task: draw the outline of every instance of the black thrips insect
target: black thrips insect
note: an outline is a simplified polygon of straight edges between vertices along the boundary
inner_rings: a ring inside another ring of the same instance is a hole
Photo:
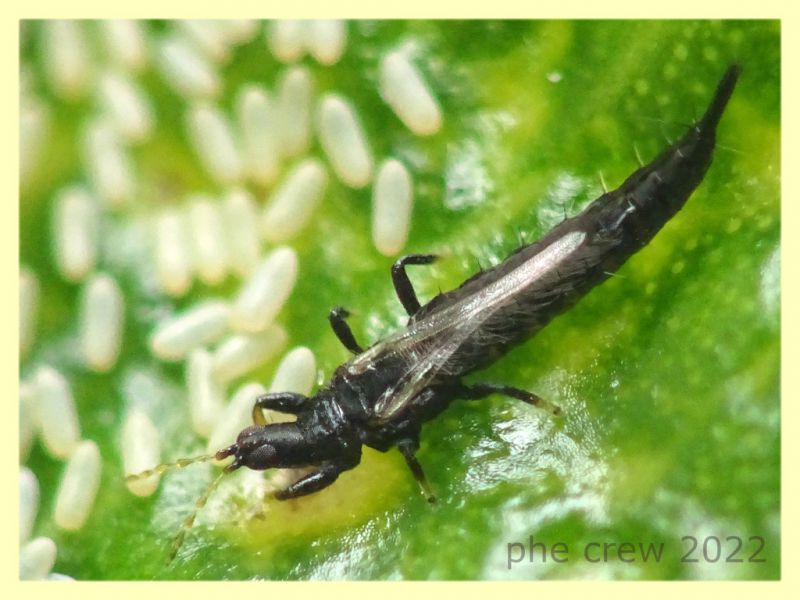
[[[462,376],[488,365],[539,330],[620,268],[631,256],[648,243],[681,208],[703,178],[712,161],[717,126],[736,84],[741,69],[733,64],[725,73],[705,114],[683,137],[626,179],[620,187],[599,197],[577,216],[565,220],[537,242],[520,247],[503,262],[468,279],[457,289],[440,294],[421,307],[406,273],[405,266],[431,264],[436,256],[415,254],[402,257],[391,267],[395,290],[410,318],[405,329],[363,350],[346,323],[347,311],[337,307],[328,315],[335,335],[356,356],[336,369],[330,382],[311,398],[294,393],[272,393],[257,398],[253,411],[254,424],[240,432],[235,443],[211,456],[182,460],[170,466],[182,466],[198,460],[233,458],[225,473],[244,467],[255,469],[313,467],[312,471],[274,495],[282,501],[315,492],[332,484],[341,473],[359,464],[363,445],[382,451],[397,446],[429,502],[435,501],[416,455],[422,424],[442,412],[455,398],[478,400],[496,392],[540,407],[545,404],[537,395],[521,389],[490,383],[465,385]],[[297,415],[296,422],[266,424],[262,408]],[[190,526],[198,509],[206,502],[209,489],[185,524]],[[163,465],[134,477],[146,477],[171,465]]]

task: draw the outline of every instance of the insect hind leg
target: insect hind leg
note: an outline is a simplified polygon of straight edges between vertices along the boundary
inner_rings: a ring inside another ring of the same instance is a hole
[[[399,299],[409,316],[413,316],[420,308],[420,304],[412,285],[405,270],[405,265],[424,265],[433,263],[437,259],[437,255],[427,254],[413,254],[403,256],[394,263],[391,270],[393,283],[396,292]]]
[[[436,498],[432,492],[426,476],[422,467],[415,455],[419,445],[418,441],[413,439],[407,439],[399,442],[397,446],[400,451],[427,501],[432,504],[436,502]]]
[[[345,308],[338,306],[330,311],[328,318],[332,328],[335,334],[340,341],[348,350],[354,354],[360,354],[364,349],[356,341],[351,329],[345,319],[351,315]]]
[[[479,400],[496,393],[520,400],[549,412],[556,416],[562,413],[561,408],[531,392],[503,384],[482,383],[469,386],[463,384],[459,390],[459,395],[468,400]]]

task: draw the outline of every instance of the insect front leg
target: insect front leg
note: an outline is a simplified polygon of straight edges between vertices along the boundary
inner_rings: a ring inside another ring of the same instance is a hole
[[[320,467],[291,484],[284,489],[275,492],[274,497],[279,500],[286,500],[310,494],[325,488],[334,483],[341,473],[354,467],[360,462],[360,448],[356,455],[334,462],[327,462]]]
[[[429,254],[424,255],[420,254],[410,254],[402,257],[395,262],[392,267],[392,280],[398,297],[409,316],[413,316],[420,308],[420,304],[412,285],[405,270],[405,265],[421,265],[430,264],[436,260],[438,256]]]
[[[490,395],[495,393],[518,399],[542,409],[546,410],[554,415],[560,415],[562,411],[559,407],[531,392],[507,385],[487,383],[481,383],[470,386],[462,385],[457,393],[465,399],[472,400],[482,399]]]
[[[262,411],[265,409],[273,410],[279,412],[296,415],[310,406],[311,400],[307,397],[300,394],[289,392],[283,392],[279,393],[272,393],[263,395],[257,398],[252,411],[252,416],[254,424],[263,426],[267,424],[266,420]]]
[[[345,308],[338,306],[331,310],[328,319],[335,334],[340,341],[348,350],[354,354],[359,354],[363,352],[363,348],[356,341],[351,329],[345,320],[350,314]]]
[[[407,439],[399,442],[397,446],[399,450],[405,459],[407,464],[420,487],[421,491],[429,503],[435,503],[436,499],[430,488],[427,478],[421,465],[415,455],[419,445],[418,439]]]

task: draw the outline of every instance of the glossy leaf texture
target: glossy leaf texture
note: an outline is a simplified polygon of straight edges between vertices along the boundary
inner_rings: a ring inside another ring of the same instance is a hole
[[[406,252],[438,253],[442,261],[413,269],[412,278],[423,300],[458,285],[481,266],[499,262],[523,240],[531,241],[602,193],[602,181],[614,188],[637,168],[637,154],[647,162],[700,115],[727,65],[741,63],[743,75],[718,131],[718,150],[705,180],[673,222],[614,276],[538,335],[471,380],[501,382],[529,389],[563,407],[560,420],[497,395],[481,403],[456,403],[423,430],[420,458],[440,502],[433,509],[422,499],[398,453],[368,453],[363,463],[323,493],[283,505],[272,500],[257,506],[235,484],[210,503],[174,563],[164,565],[171,539],[213,475],[210,467],[200,465],[164,476],[156,494],[143,500],[128,493],[123,481],[121,447],[123,417],[132,406],[145,407],[157,422],[165,460],[202,451],[204,443],[190,429],[182,365],[161,363],[148,352],[147,339],[160,317],[211,295],[233,296],[240,284],[233,276],[216,288],[197,285],[178,302],[141,283],[152,261],[141,224],[161,206],[191,192],[221,193],[187,145],[182,102],[150,66],[138,78],[153,105],[157,125],[151,139],[132,150],[141,191],[130,206],[103,219],[101,268],[117,277],[125,296],[127,322],[120,359],[110,374],[89,373],[76,359],[79,286],[63,281],[54,266],[50,223],[54,197],[62,186],[86,180],[79,149],[80,127],[95,111],[94,100],[62,101],[46,85],[38,22],[23,23],[22,68],[49,113],[48,137],[36,171],[20,193],[20,256],[40,277],[42,299],[35,345],[19,364],[24,381],[44,362],[63,370],[74,389],[84,437],[97,441],[104,460],[98,500],[85,527],[77,533],[60,532],[51,517],[62,466],[36,442],[26,463],[40,479],[41,504],[33,535],[49,535],[59,544],[56,570],[79,579],[634,579],[777,579],[780,575],[780,25],[773,21],[407,21],[349,22],[345,56],[329,68],[304,57],[318,91],[339,91],[355,105],[375,156],[400,158],[413,174],[415,204]],[[378,254],[370,240],[370,189],[352,190],[333,179],[308,228],[290,242],[299,255],[299,278],[289,303],[278,316],[291,342],[312,348],[325,379],[349,356],[330,332],[326,314],[336,304],[348,307],[357,339],[370,344],[403,324],[405,315],[390,286],[390,258]],[[442,105],[443,127],[425,139],[411,134],[378,96],[377,66],[380,55],[401,46],[410,50]],[[218,104],[231,111],[236,91],[248,81],[272,87],[285,67],[269,56],[261,33],[235,50],[219,71],[224,86]],[[269,384],[278,358],[246,378]],[[144,31],[155,38],[173,24],[148,21]],[[660,558],[640,554],[649,544],[664,545]],[[260,204],[270,190],[252,187]],[[325,159],[316,141],[309,154]]]

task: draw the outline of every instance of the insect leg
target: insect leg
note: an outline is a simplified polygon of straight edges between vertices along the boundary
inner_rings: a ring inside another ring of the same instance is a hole
[[[561,415],[561,408],[531,392],[510,386],[500,384],[483,383],[470,386],[462,385],[458,392],[464,399],[475,400],[484,398],[495,393],[503,395],[520,400],[548,411],[555,415]]]
[[[357,465],[360,460],[360,449],[355,458],[349,457],[341,461],[325,463],[321,467],[302,477],[282,490],[277,491],[274,495],[277,500],[286,500],[310,494],[318,491],[332,484],[342,472],[352,468]]]
[[[399,450],[404,457],[408,466],[419,485],[422,492],[428,502],[432,504],[437,500],[431,490],[425,474],[420,463],[416,458],[415,454],[419,446],[418,440],[405,439],[399,442],[397,446]]]
[[[279,393],[270,393],[257,397],[252,413],[253,422],[257,425],[267,425],[262,410],[267,409],[289,414],[296,414],[305,409],[310,405],[310,399],[300,394],[289,392],[283,392]]]
[[[337,337],[340,341],[348,350],[354,354],[360,354],[363,350],[356,340],[351,330],[345,319],[351,314],[345,308],[338,306],[331,310],[328,317],[332,328]]]
[[[392,278],[395,289],[399,299],[409,316],[413,316],[420,308],[420,304],[410,281],[405,270],[405,265],[421,265],[430,264],[436,260],[437,255],[429,255],[414,254],[404,256],[397,260],[392,267]]]

